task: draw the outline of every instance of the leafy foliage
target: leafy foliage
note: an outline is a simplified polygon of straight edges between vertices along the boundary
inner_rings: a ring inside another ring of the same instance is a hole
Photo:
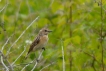
[[[63,69],[63,62],[62,45],[64,49],[65,65],[65,70],[68,71],[103,71],[103,65],[105,70],[106,70],[106,65],[105,67],[106,61],[106,53],[105,48],[106,44],[105,40],[106,32],[106,19],[105,21],[106,15],[106,10],[105,12],[106,6],[106,1],[102,0],[102,8],[101,5],[101,1],[99,0],[0,0],[0,33],[1,31],[0,38],[0,50],[2,50],[2,47],[6,42],[9,38],[9,41],[4,48],[3,52],[2,52],[7,59],[10,63],[14,62],[21,53],[25,50],[25,51],[19,59],[15,62],[14,66],[14,70],[16,71],[20,71],[26,65],[30,62],[34,60],[36,54],[36,57],[40,56],[39,55],[39,51],[31,54],[30,55],[26,61],[24,58],[29,48],[31,40],[32,41],[33,41],[37,34],[39,30],[43,27],[48,26],[49,29],[53,30],[53,32],[49,34],[49,41],[46,47],[46,49],[43,53],[40,61],[34,71],[38,71],[49,64],[51,65],[47,67],[42,70],[43,71],[62,71]],[[16,42],[14,46],[13,47],[12,45],[22,33],[31,23],[39,15],[39,19],[27,30],[25,32],[20,39]],[[33,68],[34,64],[34,62],[27,67],[26,66],[25,71],[29,71]],[[0,66],[0,70],[3,70],[3,66],[1,64]],[[8,51],[11,46],[12,46],[12,47],[8,55],[7,54]],[[4,63],[8,66],[8,64],[4,59]],[[102,9],[102,14],[101,11],[101,7]],[[102,57],[102,53],[103,51],[103,55]],[[100,25],[103,24],[103,26]],[[103,62],[100,61],[104,60],[103,61]],[[102,33],[101,31],[102,28]],[[102,44],[101,42],[102,39]]]

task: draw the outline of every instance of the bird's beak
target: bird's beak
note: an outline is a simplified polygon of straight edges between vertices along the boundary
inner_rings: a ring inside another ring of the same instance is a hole
[[[48,30],[48,32],[53,32],[50,30]]]

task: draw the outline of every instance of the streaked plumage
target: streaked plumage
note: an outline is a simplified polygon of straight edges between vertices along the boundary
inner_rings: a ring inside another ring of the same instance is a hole
[[[51,32],[51,31],[46,28],[42,28],[39,32],[37,36],[30,46],[29,50],[26,57],[27,59],[27,57],[31,52],[44,48],[45,45],[48,41],[48,33]]]

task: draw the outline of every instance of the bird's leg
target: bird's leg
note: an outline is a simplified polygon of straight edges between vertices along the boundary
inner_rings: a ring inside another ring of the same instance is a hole
[[[35,60],[38,62],[39,61],[36,57],[36,53],[35,55]]]
[[[36,61],[39,62],[38,58]]]
[[[36,57],[36,53],[35,55],[35,59],[38,63],[39,61]]]
[[[34,53],[35,55],[35,59],[36,57],[36,53]]]
[[[41,48],[44,50],[45,50],[45,47]]]
[[[42,47],[43,50],[45,50],[45,47]],[[39,62],[39,59],[38,59],[35,61]]]
[[[35,60],[33,61],[39,62],[39,60],[35,58]]]

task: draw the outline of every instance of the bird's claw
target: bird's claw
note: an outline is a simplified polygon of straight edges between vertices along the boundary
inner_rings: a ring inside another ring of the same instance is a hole
[[[41,48],[44,50],[45,50],[45,47]]]
[[[39,62],[38,58],[36,61]]]

